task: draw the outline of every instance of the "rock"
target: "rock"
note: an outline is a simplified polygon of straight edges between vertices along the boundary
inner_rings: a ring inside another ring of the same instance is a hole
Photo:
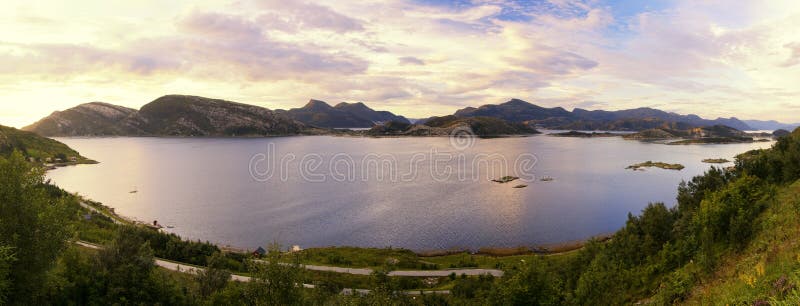
[[[505,176],[499,179],[495,179],[491,180],[494,182],[501,183],[506,183],[519,179],[519,177],[511,176]]]

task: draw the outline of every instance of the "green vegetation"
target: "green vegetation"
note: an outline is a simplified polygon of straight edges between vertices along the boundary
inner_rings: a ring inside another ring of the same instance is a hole
[[[392,248],[367,248],[345,247],[329,247],[327,248],[312,248],[285,255],[287,256],[296,257],[304,264],[361,268],[370,268],[377,269],[389,266],[394,269],[405,270],[431,270],[439,268],[434,264],[424,263],[418,255],[409,250]]]
[[[65,164],[70,163],[96,163],[84,157],[64,144],[55,140],[43,137],[31,132],[23,131],[10,127],[0,126],[0,156],[4,156],[8,157],[13,151],[19,151],[26,158],[32,159],[42,163],[50,161],[56,163],[61,163]]]
[[[729,160],[722,158],[718,158],[720,159],[703,159],[702,162],[705,163],[713,163],[718,164],[727,163],[731,162]]]
[[[500,137],[512,135],[523,135],[538,134],[539,132],[527,124],[515,122],[511,122],[496,118],[488,117],[477,117],[463,118],[450,115],[441,117],[431,117],[423,124],[411,124],[403,122],[394,122],[390,121],[374,127],[369,130],[364,132],[365,135],[374,136],[473,136],[489,138],[494,137]]]
[[[70,234],[67,225],[67,220],[71,212],[66,208],[63,200],[51,198],[46,189],[42,188],[44,172],[40,167],[32,169],[20,152],[12,152],[8,159],[0,158],[0,245],[4,250],[3,270],[8,271],[6,281],[1,281],[7,288],[1,296],[6,296],[10,304],[20,303],[29,298],[37,299],[41,293],[36,291],[46,282],[47,273],[65,246],[65,242]]]
[[[632,165],[627,167],[626,169],[638,170],[642,168],[651,167],[655,167],[668,170],[681,170],[685,168],[683,165],[679,164],[670,164],[662,162],[656,162],[648,161],[646,162]]]

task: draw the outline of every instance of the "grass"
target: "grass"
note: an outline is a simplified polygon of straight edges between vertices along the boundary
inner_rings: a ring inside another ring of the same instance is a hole
[[[357,268],[370,268],[377,269],[382,268],[388,265],[396,269],[407,270],[434,270],[438,268],[434,265],[420,261],[419,256],[410,250],[393,248],[368,248],[346,247],[327,247],[325,248],[312,248],[303,250],[297,253],[300,259],[301,263],[305,264]]]
[[[677,170],[679,171],[685,168],[683,165],[679,164],[672,164],[661,162],[656,162],[648,161],[646,162],[632,165],[627,167],[626,169],[638,170],[642,168],[651,167],[655,167],[668,170]]]
[[[800,294],[792,289],[800,285],[800,242],[795,238],[800,236],[800,180],[779,192],[774,203],[761,215],[753,221],[758,228],[757,233],[746,248],[737,253],[721,257],[725,259],[710,277],[694,289],[686,304],[730,305],[747,304],[756,304],[760,302],[768,302],[773,305],[784,303],[790,304],[790,300],[798,301]]]
[[[560,257],[571,256],[573,251],[579,249],[583,246],[583,242],[573,242],[540,249],[546,254],[536,253],[527,247],[505,248],[494,248],[490,247],[480,248],[475,254],[464,250],[445,250],[418,254],[406,249],[382,248],[332,247],[307,249],[297,253],[302,264],[354,268],[384,269],[388,266],[395,270],[437,270],[477,268],[484,269],[508,269],[524,261],[529,261],[537,256]],[[286,261],[291,260],[295,254],[286,254]]]

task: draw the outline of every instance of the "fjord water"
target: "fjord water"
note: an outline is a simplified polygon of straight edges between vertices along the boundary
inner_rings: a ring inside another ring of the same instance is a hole
[[[629,212],[637,214],[650,202],[662,202],[674,206],[678,184],[709,169],[712,165],[701,163],[704,158],[725,158],[732,160],[735,155],[752,149],[769,147],[773,143],[673,146],[611,138],[576,139],[539,135],[534,137],[478,139],[466,148],[454,147],[449,138],[368,138],[317,136],[265,138],[64,138],[58,139],[101,164],[60,168],[47,173],[53,182],[68,191],[75,192],[114,208],[121,215],[147,222],[157,221],[183,237],[251,249],[274,242],[305,247],[326,246],[399,247],[422,250],[462,247],[475,249],[486,246],[531,246],[577,240],[615,231],[623,226]],[[440,173],[449,172],[449,177],[431,175],[431,152],[464,156],[468,162],[490,154],[499,154],[512,164],[522,154],[534,154],[536,163],[531,172],[538,178],[504,184],[490,182],[488,178],[511,174],[512,166],[503,173],[493,173],[484,168],[458,167],[449,161],[450,168],[436,167]],[[251,174],[250,163],[257,154],[273,155],[280,166],[281,157],[296,156],[267,180],[255,180]],[[400,175],[416,172],[415,176],[393,179],[385,170],[381,179],[375,164],[362,164],[361,159],[391,156]],[[625,170],[626,166],[648,160],[682,164],[687,167],[681,171],[651,168],[644,171]],[[344,161],[335,165],[336,172],[348,174],[343,181],[331,173],[331,160],[353,160],[355,168],[348,172]],[[314,169],[301,170],[301,160],[308,154],[325,163]],[[518,184],[528,184],[527,188],[511,188]],[[552,177],[553,181],[539,181],[543,177]]]

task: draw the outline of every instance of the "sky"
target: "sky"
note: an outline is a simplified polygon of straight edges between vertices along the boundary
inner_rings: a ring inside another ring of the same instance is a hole
[[[253,104],[272,109],[302,107],[311,97],[333,103],[362,101],[376,109],[388,110],[414,119],[449,114],[462,107],[501,103],[515,97],[546,107],[618,110],[639,107],[650,107],[711,118],[736,116],[742,119],[773,119],[785,122],[800,122],[800,2],[793,0],[682,0],[668,1],[621,0],[451,1],[431,0],[231,1],[89,0],[85,1],[5,1],[0,16],[0,125],[23,127],[53,112],[88,102],[99,101],[137,108],[165,94],[189,94]]]

